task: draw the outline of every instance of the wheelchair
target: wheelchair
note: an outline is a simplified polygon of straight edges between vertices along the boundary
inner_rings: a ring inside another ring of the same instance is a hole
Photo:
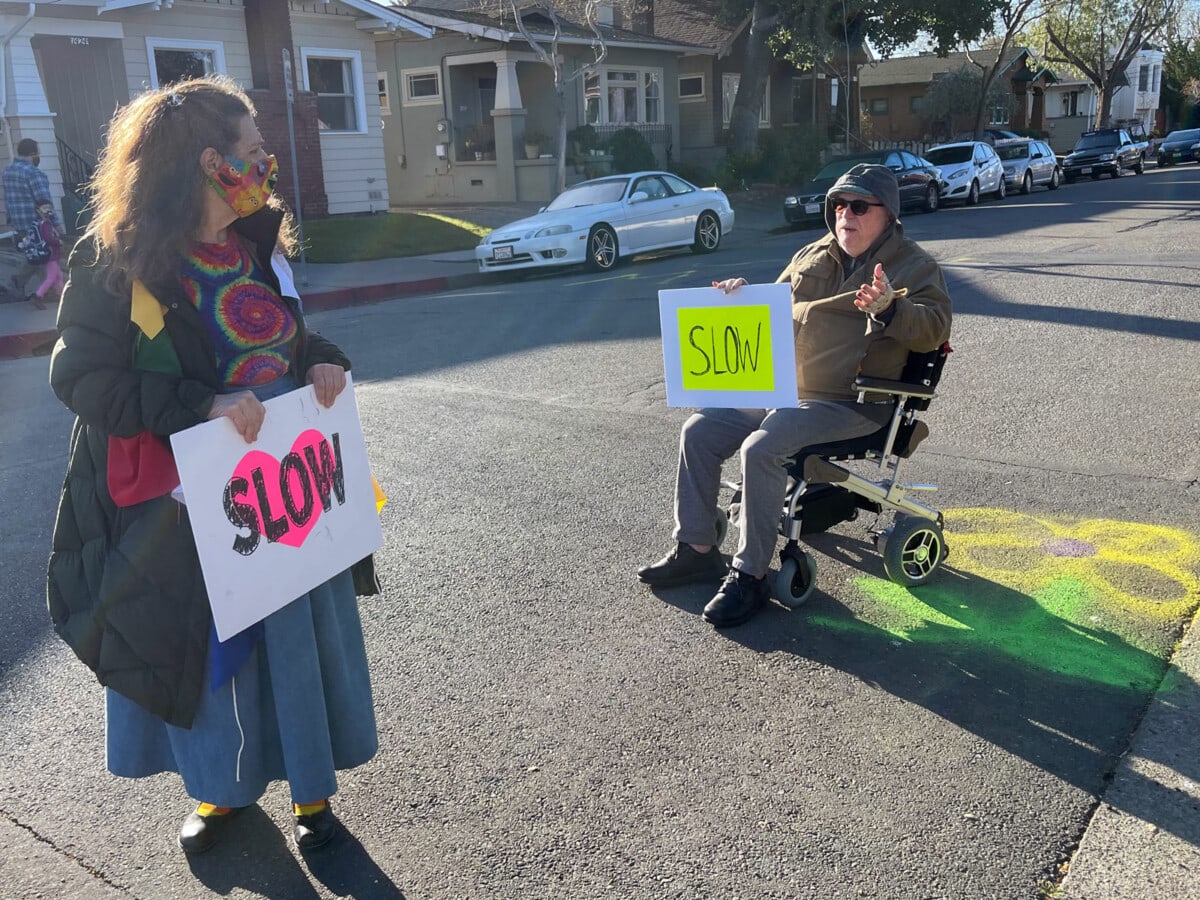
[[[787,541],[780,552],[781,565],[772,585],[772,596],[789,610],[807,602],[816,584],[817,567],[813,557],[799,546],[799,538],[856,519],[862,509],[883,517],[886,511],[894,514],[892,524],[884,528],[872,527],[871,532],[877,550],[881,553],[885,573],[892,582],[910,587],[926,583],[945,560],[949,551],[943,532],[943,513],[907,497],[908,492],[934,492],[937,485],[899,483],[902,466],[929,433],[928,427],[915,416],[928,408],[951,348],[948,343],[926,353],[910,353],[898,381],[859,376],[853,384],[861,402],[866,393],[891,395],[895,406],[889,423],[874,433],[860,438],[804,447],[788,463],[788,487],[782,509],[779,532]],[[733,491],[730,508],[718,510],[717,545],[724,541],[731,519],[736,525],[740,503],[740,484],[723,481],[723,486]],[[858,460],[878,461],[876,480],[856,473],[837,463]]]

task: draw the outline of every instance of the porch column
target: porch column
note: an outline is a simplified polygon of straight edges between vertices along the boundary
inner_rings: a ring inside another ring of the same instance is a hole
[[[495,107],[492,111],[496,150],[496,195],[498,200],[516,201],[517,197],[515,166],[516,160],[521,157],[518,151],[518,142],[523,140],[527,110],[523,107],[516,71],[517,60],[513,59],[502,59],[495,62],[497,73]]]

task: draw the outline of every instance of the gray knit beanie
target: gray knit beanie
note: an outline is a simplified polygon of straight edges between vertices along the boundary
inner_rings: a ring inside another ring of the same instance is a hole
[[[832,197],[837,194],[852,194],[879,201],[883,204],[894,219],[898,219],[900,211],[898,183],[895,173],[888,167],[876,164],[857,164],[841,176],[827,192],[824,217],[830,232],[834,232],[836,219],[833,208]]]

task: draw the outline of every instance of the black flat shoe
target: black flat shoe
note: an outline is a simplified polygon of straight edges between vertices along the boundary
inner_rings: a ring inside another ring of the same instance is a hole
[[[223,815],[202,816],[194,811],[187,816],[178,835],[177,843],[185,853],[194,854],[202,853],[212,848],[228,828],[229,822],[244,808],[235,808]]]
[[[754,616],[767,602],[769,589],[766,579],[758,579],[731,567],[720,590],[705,607],[702,614],[703,619],[718,628],[726,628],[742,624]]]
[[[699,553],[686,543],[678,543],[675,549],[658,562],[640,569],[637,574],[640,581],[653,587],[669,587],[708,581],[719,581],[727,570],[727,566],[718,548],[714,546],[705,553]]]
[[[295,821],[293,835],[297,848],[302,851],[312,850],[324,846],[330,842],[337,832],[338,828],[338,823],[332,812],[331,805],[327,804],[322,810],[310,815],[300,815],[294,816]]]

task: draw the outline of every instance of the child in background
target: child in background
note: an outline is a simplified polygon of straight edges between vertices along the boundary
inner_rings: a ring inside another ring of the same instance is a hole
[[[60,264],[62,257],[62,241],[57,227],[53,221],[53,205],[49,199],[39,198],[36,205],[38,216],[37,225],[43,241],[51,249],[51,254],[45,265],[47,269],[42,283],[31,298],[38,309],[46,309],[44,299],[48,291],[52,291],[55,304],[59,301],[65,282],[64,274]]]

